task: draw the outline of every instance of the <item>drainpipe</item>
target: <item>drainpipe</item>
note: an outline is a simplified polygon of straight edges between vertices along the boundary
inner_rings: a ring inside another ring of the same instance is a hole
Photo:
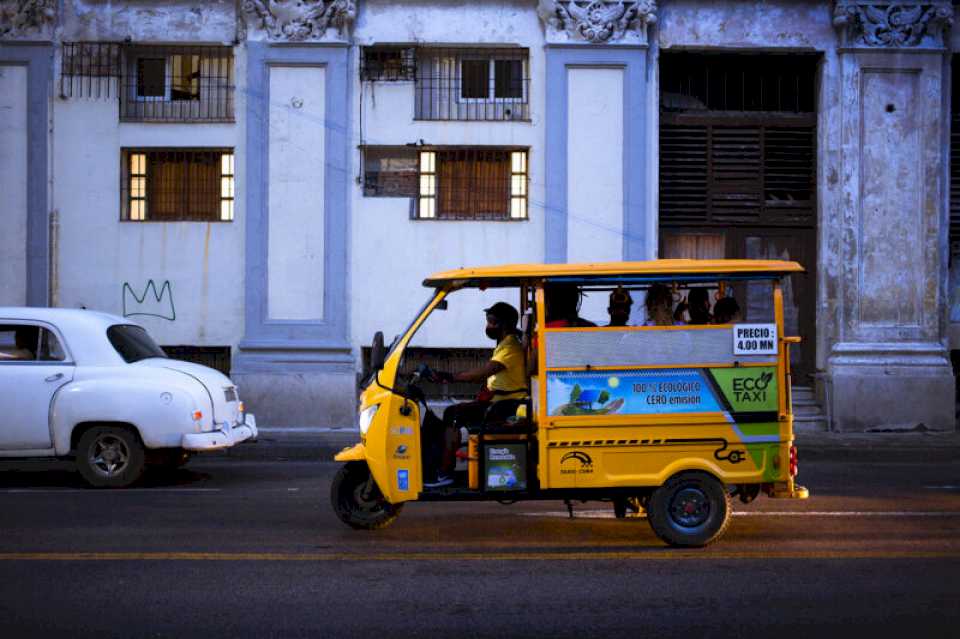
[[[50,246],[49,255],[49,306],[54,307],[59,307],[59,273],[58,268],[59,258],[59,211],[55,209],[51,211],[49,219],[49,242]]]

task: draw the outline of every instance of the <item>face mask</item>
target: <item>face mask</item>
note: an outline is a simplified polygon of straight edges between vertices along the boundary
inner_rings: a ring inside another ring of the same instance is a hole
[[[498,340],[500,332],[498,328],[488,326],[485,330],[486,336],[493,340]]]

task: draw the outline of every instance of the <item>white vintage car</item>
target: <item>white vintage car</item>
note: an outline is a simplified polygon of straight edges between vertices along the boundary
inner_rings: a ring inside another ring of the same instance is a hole
[[[175,466],[185,462],[191,452],[226,448],[258,436],[254,416],[245,412],[232,381],[218,371],[196,364],[169,359],[142,327],[122,317],[86,310],[47,308],[0,308],[0,458],[74,458],[84,480],[96,487],[124,487],[138,480],[148,462]]]

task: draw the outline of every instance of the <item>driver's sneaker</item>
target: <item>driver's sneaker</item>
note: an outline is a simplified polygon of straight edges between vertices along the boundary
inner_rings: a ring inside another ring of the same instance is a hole
[[[450,485],[454,483],[453,478],[442,473],[439,473],[434,481],[428,482],[424,482],[423,486],[426,488],[437,488]]]

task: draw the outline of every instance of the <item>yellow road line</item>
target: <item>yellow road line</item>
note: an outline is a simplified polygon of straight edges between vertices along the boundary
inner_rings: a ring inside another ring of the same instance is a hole
[[[718,552],[699,550],[661,550],[652,548],[646,551],[620,552],[497,552],[481,553],[459,552],[411,553],[291,553],[245,552],[228,553],[206,552],[30,552],[0,553],[0,561],[38,561],[57,562],[80,561],[244,561],[311,562],[493,561],[527,560],[532,561],[577,561],[638,560],[642,561],[685,560],[709,561],[747,559],[960,559],[960,549],[948,551],[863,551],[857,550],[841,551],[734,551]]]

